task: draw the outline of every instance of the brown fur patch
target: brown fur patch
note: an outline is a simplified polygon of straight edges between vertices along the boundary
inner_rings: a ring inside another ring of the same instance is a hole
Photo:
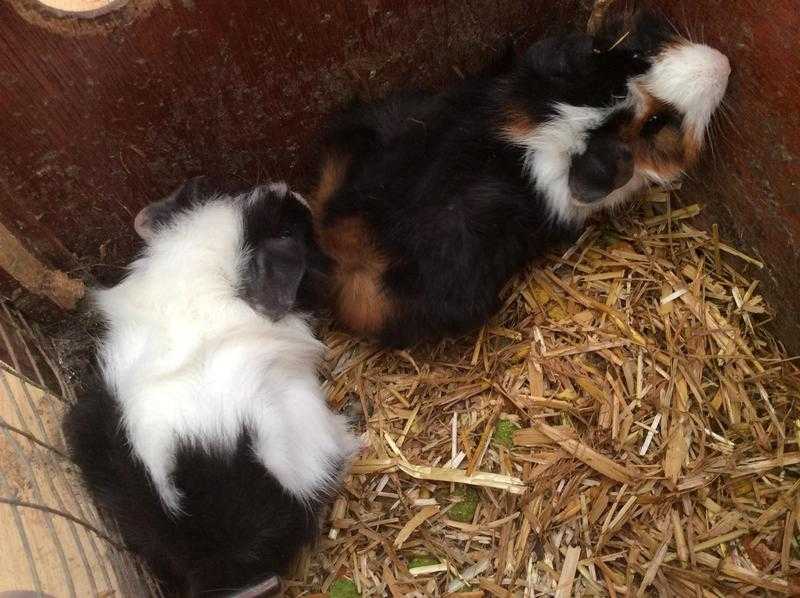
[[[681,176],[684,168],[681,163],[668,159],[656,152],[650,152],[645,151],[641,152],[635,152],[637,168],[646,169],[664,181],[673,181]]]
[[[505,139],[514,143],[522,144],[531,135],[536,128],[536,122],[524,111],[518,108],[510,106],[504,110],[504,115],[500,128],[501,136]]]
[[[345,180],[351,159],[349,155],[337,152],[331,152],[324,159],[321,170],[318,184],[312,193],[312,209],[317,219],[321,218],[327,204],[331,198],[342,186]]]
[[[320,232],[320,243],[324,250],[335,262],[332,277],[334,305],[338,317],[343,324],[355,331],[368,334],[378,334],[394,311],[393,303],[384,288],[382,278],[390,261],[377,249],[367,224],[360,216],[349,216],[338,220]]]
[[[683,148],[683,155],[688,165],[694,164],[698,158],[700,153],[702,140],[700,142],[692,131],[684,131],[682,140]]]
[[[680,131],[672,127],[665,127],[651,140],[654,151],[664,155],[672,155],[676,156],[682,153],[682,135]]]
[[[701,145],[692,131],[685,130],[675,127],[665,127],[652,141],[653,149],[663,159],[675,161],[674,166],[683,169],[692,164],[698,157]],[[637,119],[639,129],[652,116],[661,111],[670,109],[669,105],[655,98],[643,91],[646,99],[647,108],[641,118]]]
[[[648,140],[639,138],[634,145],[634,154],[637,167],[647,168],[665,180],[671,180],[679,177],[686,165],[683,155],[682,135],[680,131],[672,127],[666,127]]]
[[[620,133],[622,139],[628,142],[633,152],[636,168],[649,170],[664,180],[671,180],[677,178],[696,157],[696,152],[688,155],[686,141],[690,134],[673,125],[667,125],[651,138],[642,137],[642,129],[649,119],[660,112],[669,109],[668,105],[655,98],[640,86],[639,90],[643,100],[643,107],[634,119],[623,127]]]

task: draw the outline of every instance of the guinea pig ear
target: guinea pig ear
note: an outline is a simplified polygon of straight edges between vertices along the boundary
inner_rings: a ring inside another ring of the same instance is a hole
[[[246,588],[244,588],[230,595],[229,598],[261,598],[269,596],[274,596],[279,594],[281,590],[281,579],[276,575],[271,575],[264,580]]]
[[[513,70],[517,59],[515,46],[513,37],[509,34],[502,42],[501,46],[492,58],[481,70],[476,73],[476,78],[491,78],[507,74]]]
[[[593,39],[589,35],[575,34],[567,34],[543,39],[531,46],[525,54],[525,62],[528,69],[540,77],[551,80],[570,80],[583,70],[586,60],[593,54]]]
[[[607,12],[600,27],[594,34],[596,52],[606,52],[613,49],[621,50],[638,57],[649,57],[659,52],[663,45],[673,39],[675,34],[669,22],[660,11],[653,7],[634,2],[630,2],[617,10],[612,9]]]
[[[134,220],[134,229],[141,238],[146,241],[151,239],[157,227],[167,225],[175,214],[190,207],[194,204],[199,203],[210,194],[210,178],[203,176],[198,176],[188,180],[163,199],[150,204],[138,212]]]
[[[289,312],[295,305],[300,284],[306,270],[306,255],[305,246],[295,238],[288,237],[266,239],[254,248],[249,266],[245,274],[243,293],[245,300],[257,311],[275,321],[279,320]]]
[[[633,17],[636,9],[633,2],[619,0],[607,7],[602,15],[593,15],[594,19],[589,22],[589,32],[594,36],[594,47],[597,52],[605,52],[624,43],[630,34],[633,23]]]

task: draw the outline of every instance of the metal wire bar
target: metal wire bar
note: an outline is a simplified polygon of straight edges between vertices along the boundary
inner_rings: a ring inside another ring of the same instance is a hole
[[[87,522],[82,520],[67,512],[58,510],[48,506],[6,497],[0,497],[0,503],[12,505],[18,507],[30,508],[50,514],[62,517],[82,526],[96,535],[117,549],[124,551],[125,547],[118,543],[104,532]]]
[[[66,557],[63,545],[56,531],[51,518],[43,511],[42,516],[45,525],[49,532],[56,550],[61,566],[65,582],[70,596],[76,597],[74,583],[66,561]],[[34,495],[39,502],[44,502],[39,484],[34,472],[31,463],[26,459],[22,448],[16,439],[7,429],[3,428],[3,433],[6,438],[15,448],[20,460],[26,462],[28,466],[30,476],[30,480]],[[7,390],[10,391],[4,373],[2,377]],[[8,504],[15,504],[10,498]],[[11,400],[14,404],[15,402],[12,395]]]
[[[69,404],[66,391],[67,387],[61,378],[58,370],[47,353],[41,346],[41,342],[21,313],[16,310],[13,314],[5,303],[0,303],[4,311],[7,315],[19,338],[27,355],[38,380],[39,384],[33,383],[33,385],[38,387],[49,396],[62,403]],[[52,375],[60,385],[60,394],[49,388],[39,367],[37,359],[33,356],[28,343],[25,338],[26,334],[30,339],[49,368]],[[24,329],[25,335],[20,328]]]
[[[42,594],[42,586],[36,565],[34,556],[28,539],[26,530],[17,506],[10,503],[6,503],[10,506],[15,524],[27,561],[29,570],[35,591],[40,595]],[[0,488],[5,488],[7,485],[2,475],[0,475]]]
[[[41,454],[50,466],[46,478],[55,506],[45,505],[36,475],[45,473],[37,468],[31,471],[35,500],[22,500],[17,491],[3,493],[8,497],[0,497],[0,504],[8,504],[13,513],[37,592],[43,591],[42,578],[36,567],[36,557],[19,509],[29,508],[41,512],[46,522],[53,516],[62,518],[71,531],[82,562],[87,571],[93,594],[99,596],[93,572],[99,569],[109,589],[115,589],[123,596],[164,596],[161,590],[136,556],[114,538],[117,534],[115,522],[99,512],[93,503],[80,493],[73,479],[67,476],[66,464],[69,457],[62,449],[56,448],[63,442],[60,437],[55,443],[52,429],[48,429],[43,422],[51,416],[40,412],[42,407],[56,410],[50,414],[61,417],[61,408],[54,405],[71,405],[75,399],[73,388],[64,378],[52,355],[57,350],[51,338],[42,334],[37,325],[28,323],[23,316],[0,301],[0,339],[5,342],[10,364],[0,363],[0,377],[6,390],[10,390],[9,376],[21,384],[21,396],[25,396],[30,412],[23,417],[15,396],[11,398],[21,425],[14,425],[0,418],[0,429],[7,438],[12,438],[20,454],[25,451],[15,438],[24,438],[31,443],[34,450],[48,449]],[[90,566],[83,543],[88,540],[97,559]],[[30,366],[28,370],[36,381],[20,372],[22,359],[26,359]],[[65,492],[64,497],[71,501],[68,510],[61,495]],[[105,542],[108,549],[101,550],[97,542]],[[49,529],[58,536],[57,532],[50,521]],[[27,429],[31,424],[39,433]],[[60,545],[56,543],[56,549],[63,553]],[[86,531],[79,535],[78,528]],[[43,370],[48,369],[46,378]],[[53,480],[58,481],[58,489]]]
[[[0,419],[0,427],[4,428],[19,435],[24,437],[31,442],[48,450],[64,459],[68,459],[68,456],[56,448],[40,440],[32,434],[31,434],[12,425],[7,423],[1,416]]]
[[[71,534],[94,595],[99,594],[93,568],[90,566],[87,555],[74,524],[70,521],[69,525]],[[10,312],[4,303],[3,309],[14,326],[18,338],[27,354],[35,373],[44,388],[45,384],[44,378],[19,327],[18,322]],[[51,458],[50,464],[56,473],[61,479],[79,513],[80,517],[85,519],[86,515],[72,489],[70,481],[67,477],[62,464]],[[34,407],[34,402],[26,385],[22,384],[22,388],[38,426],[40,434],[47,440],[46,446],[52,446],[52,441],[48,433],[38,409]],[[106,565],[106,561],[95,543],[93,536],[89,535],[88,540],[97,558],[96,562],[101,564],[101,572],[109,589],[113,587]],[[57,505],[61,510],[66,510],[65,504],[52,479],[48,476],[47,480],[51,491],[56,498]],[[53,448],[54,452],[65,458],[69,458],[63,453]],[[45,391],[44,396],[48,398],[55,396]]]

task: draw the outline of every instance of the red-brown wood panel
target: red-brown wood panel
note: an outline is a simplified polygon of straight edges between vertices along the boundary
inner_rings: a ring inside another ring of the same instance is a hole
[[[686,198],[707,204],[705,223],[719,222],[722,231],[744,249],[755,252],[768,266],[755,276],[761,280],[761,289],[777,312],[773,329],[794,353],[800,353],[800,183],[800,2],[796,0],[705,0],[698,2],[679,0],[661,0],[676,22],[690,29],[693,35],[723,50],[730,57],[733,69],[727,101],[728,118],[720,118],[721,130],[716,136],[713,152],[707,151],[703,164],[694,172],[683,193]]]
[[[373,97],[405,85],[441,85],[480,64],[510,32],[529,38],[564,24],[583,25],[589,0],[301,0],[129,0],[125,8],[94,20],[77,22],[49,17],[34,8],[35,0],[0,1],[0,219],[49,265],[110,281],[136,248],[130,224],[135,211],[191,174],[204,173],[233,176],[250,181],[281,177],[306,190],[314,168],[314,133],[325,113],[355,93]],[[733,123],[723,122],[723,133],[685,188],[685,197],[707,203],[707,222],[719,221],[725,234],[747,249],[753,248],[770,267],[760,274],[764,293],[778,309],[776,330],[796,351],[800,351],[800,267],[800,11],[796,0],[660,0],[676,21],[728,53],[734,66],[728,103]],[[14,287],[0,272],[0,290],[7,294]]]
[[[81,275],[91,273],[108,280],[136,249],[130,222],[139,208],[169,191],[185,177],[200,173],[232,176],[251,181],[283,177],[304,190],[314,169],[314,133],[325,113],[356,93],[373,96],[406,85],[440,85],[488,59],[509,33],[531,36],[562,25],[577,15],[578,0],[429,0],[424,2],[392,0],[188,0],[178,1],[130,0],[124,9],[90,21],[56,19],[35,8],[35,0],[8,0],[0,4],[0,217],[45,263]]]

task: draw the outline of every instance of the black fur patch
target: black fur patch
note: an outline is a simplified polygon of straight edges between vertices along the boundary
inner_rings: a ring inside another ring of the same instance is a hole
[[[324,283],[327,261],[316,245],[310,211],[287,191],[283,193],[262,185],[250,191],[250,199],[244,206],[244,245],[251,253],[251,262],[245,271],[242,283],[242,296],[258,310],[274,319],[278,319],[292,308],[302,311],[313,311],[323,303]],[[276,284],[291,282],[299,267],[300,285],[294,289],[290,303],[285,295],[288,288],[276,288]],[[286,251],[292,247],[296,253],[293,257]]]
[[[64,421],[64,430],[73,457],[80,468],[86,485],[99,506],[114,515],[126,545],[144,557],[153,572],[163,584],[167,595],[220,596],[261,581],[273,574],[285,574],[302,547],[317,538],[320,502],[305,506],[286,492],[278,482],[253,456],[250,434],[243,429],[233,454],[208,452],[198,447],[182,446],[177,451],[173,481],[184,494],[181,504],[184,514],[174,517],[165,512],[143,466],[133,458],[122,426],[120,410],[114,400],[98,385],[96,390],[85,395],[71,408]]]
[[[604,198],[610,193],[626,184],[632,177],[634,170],[634,159],[629,144],[620,139],[619,128],[634,117],[628,108],[616,112],[600,127],[589,132],[586,142],[586,150],[581,154],[573,156],[570,167],[569,182],[570,188],[576,199],[585,203],[590,203]]]
[[[660,53],[667,44],[676,39],[677,35],[672,29],[662,14],[650,7],[631,14],[625,11],[615,13],[609,17],[595,36],[595,46],[598,51],[605,52],[612,50],[642,60],[648,60]]]
[[[226,179],[203,176],[197,176],[188,180],[165,198],[148,206],[147,213],[149,224],[153,230],[168,225],[177,215],[190,210],[195,206],[199,206],[217,197],[231,195],[236,195],[247,190],[243,185]]]
[[[525,54],[509,81],[508,101],[518,109],[523,109],[532,120],[540,121],[551,115],[554,104],[563,103],[575,106],[602,107],[610,105],[627,94],[627,83],[630,78],[646,71],[650,63],[645,58],[625,47],[619,46],[611,50],[599,50],[595,39],[588,35],[580,34],[570,34],[543,40],[532,46]]]
[[[643,124],[640,135],[645,138],[649,138],[655,136],[665,127],[669,126],[678,129],[682,126],[683,119],[680,114],[676,109],[667,106],[654,114]]]
[[[480,326],[495,311],[502,286],[531,260],[558,242],[570,240],[577,231],[550,218],[545,202],[523,172],[524,151],[506,140],[502,131],[510,116],[522,116],[532,127],[548,118],[559,101],[578,106],[604,107],[625,95],[629,77],[647,69],[647,61],[634,56],[625,48],[597,52],[593,38],[575,34],[546,39],[532,47],[514,66],[491,69],[443,94],[401,93],[376,104],[355,104],[333,119],[323,144],[328,153],[350,157],[345,180],[318,213],[318,227],[335,229],[336,223],[357,214],[370,228],[372,239],[389,264],[381,280],[395,310],[377,333],[385,344],[404,347],[424,339],[457,335]],[[595,185],[612,185],[619,179],[615,171],[608,181],[595,181]]]

